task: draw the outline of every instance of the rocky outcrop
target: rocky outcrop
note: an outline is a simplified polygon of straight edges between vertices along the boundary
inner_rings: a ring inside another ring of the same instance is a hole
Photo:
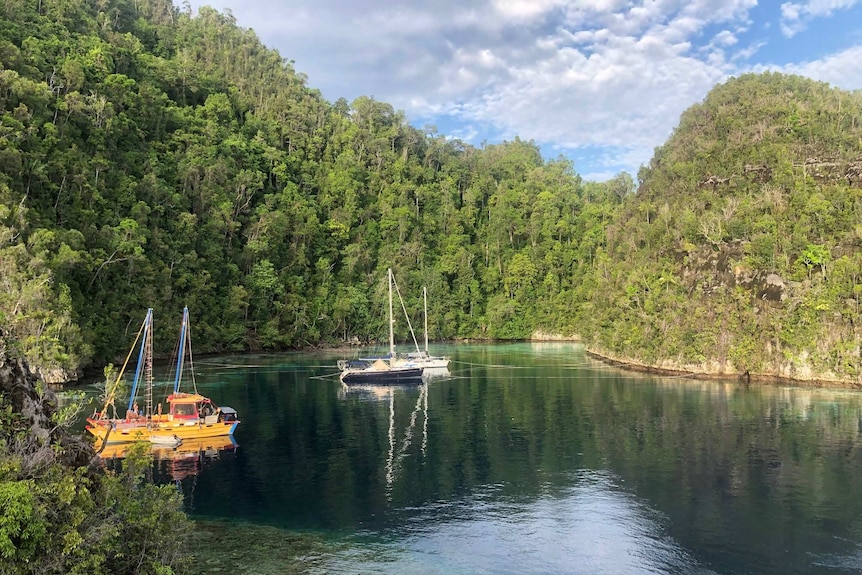
[[[744,173],[747,178],[759,183],[765,183],[771,180],[772,176],[772,168],[764,164],[746,164],[744,167]]]
[[[572,334],[573,335],[565,335],[558,333],[547,333],[541,330],[536,330],[531,334],[530,339],[532,341],[568,341],[577,342],[581,341],[580,336]]]
[[[835,184],[844,181],[852,187],[862,187],[862,156],[852,160],[844,160],[833,157],[807,157],[801,162],[793,166],[799,169],[806,175],[821,183],[830,183]]]
[[[862,155],[860,157],[848,163],[845,172],[845,177],[848,183],[853,187],[862,188]]]
[[[15,434],[6,435],[11,431],[0,427],[0,437],[5,440],[10,448],[33,458],[56,456],[61,464],[72,467],[91,466],[95,460],[95,454],[91,445],[80,436],[69,435],[65,430],[56,426],[51,418],[57,409],[57,398],[53,391],[45,385],[39,386],[37,377],[33,374],[25,360],[8,356],[0,353],[0,392],[6,404],[11,405],[13,414],[18,418],[16,429],[28,431],[25,435]],[[0,343],[6,340],[0,331]]]
[[[77,372],[58,367],[30,367],[38,379],[49,385],[63,385],[78,381],[81,375]]]
[[[759,270],[748,269],[738,264],[744,257],[744,247],[742,242],[736,241],[722,244],[716,249],[705,247],[690,253],[682,270],[682,279],[689,288],[698,287],[707,295],[721,289],[741,286],[753,294],[758,301],[779,305],[784,302],[796,284],[788,281],[775,273]]]
[[[804,357],[782,363],[771,369],[756,373],[735,370],[731,362],[707,361],[699,363],[680,362],[672,359],[663,359],[654,363],[644,362],[638,359],[619,355],[604,349],[589,346],[585,351],[589,356],[611,365],[640,372],[679,376],[689,376],[700,379],[716,379],[727,380],[734,379],[746,383],[756,382],[799,383],[817,386],[843,388],[861,388],[862,384],[842,379],[831,373],[819,373],[814,371]]]

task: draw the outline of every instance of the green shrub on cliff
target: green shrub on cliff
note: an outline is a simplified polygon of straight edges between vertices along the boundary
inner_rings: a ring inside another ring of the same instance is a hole
[[[859,301],[862,285],[858,215],[862,200],[862,94],[845,92],[805,78],[766,73],[732,79],[712,90],[703,102],[688,109],[668,142],[657,149],[649,165],[641,170],[639,192],[629,198],[610,238],[608,262],[595,275],[594,316],[584,316],[592,343],[619,355],[666,361],[681,367],[697,368],[713,361],[713,369],[741,372],[751,370],[793,377],[858,379],[860,363]],[[657,283],[663,273],[670,281]]]
[[[82,575],[135,574],[167,575],[180,572],[187,564],[189,550],[184,547],[190,524],[182,509],[182,496],[171,486],[156,486],[146,478],[151,468],[151,457],[142,449],[126,458],[119,473],[103,470],[91,447],[69,433],[62,425],[69,422],[55,407],[51,392],[38,388],[22,363],[7,358],[0,362],[0,510],[0,573],[14,575],[78,574]]]

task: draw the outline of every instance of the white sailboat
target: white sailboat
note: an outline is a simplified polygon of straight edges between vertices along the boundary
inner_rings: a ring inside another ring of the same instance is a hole
[[[424,350],[420,350],[416,343],[416,352],[408,352],[402,360],[415,363],[425,368],[437,371],[447,370],[449,366],[450,360],[448,357],[440,356],[430,356],[428,349],[428,328],[427,295],[427,288],[423,287],[424,328]]]
[[[338,365],[341,370],[340,379],[344,384],[375,385],[390,385],[421,384],[424,367],[408,359],[397,357],[395,351],[392,288],[394,283],[391,267],[388,271],[389,293],[389,353],[388,357],[363,359],[350,361],[346,360],[339,361]]]

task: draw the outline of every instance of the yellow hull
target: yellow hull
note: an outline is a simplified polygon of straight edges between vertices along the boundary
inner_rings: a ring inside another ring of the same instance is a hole
[[[231,435],[223,435],[210,438],[202,438],[185,440],[177,447],[164,447],[150,443],[150,451],[156,459],[182,459],[198,455],[211,456],[220,451],[235,450],[238,446]],[[103,447],[97,440],[95,447],[102,459],[121,458],[126,456],[133,443],[109,443]]]
[[[213,423],[172,421],[153,423],[148,426],[146,423],[119,421],[91,421],[85,428],[99,441],[105,443],[126,443],[140,441],[148,441],[152,439],[177,437],[182,441],[231,435],[240,421],[217,422]]]

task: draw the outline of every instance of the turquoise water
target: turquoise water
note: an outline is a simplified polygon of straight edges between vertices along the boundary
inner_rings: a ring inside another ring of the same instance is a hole
[[[224,357],[196,361],[198,390],[239,411],[242,421],[234,437],[239,447],[191,462],[176,476],[190,514],[200,519],[222,519],[317,535],[331,544],[331,551],[309,563],[309,571],[333,573],[783,573],[853,573],[862,571],[862,394],[851,391],[796,388],[649,376],[611,368],[587,358],[578,344],[443,345],[432,350],[453,357],[450,374],[417,388],[344,390],[335,375],[335,354],[291,354]],[[170,482],[177,462],[159,462],[159,479]]]

